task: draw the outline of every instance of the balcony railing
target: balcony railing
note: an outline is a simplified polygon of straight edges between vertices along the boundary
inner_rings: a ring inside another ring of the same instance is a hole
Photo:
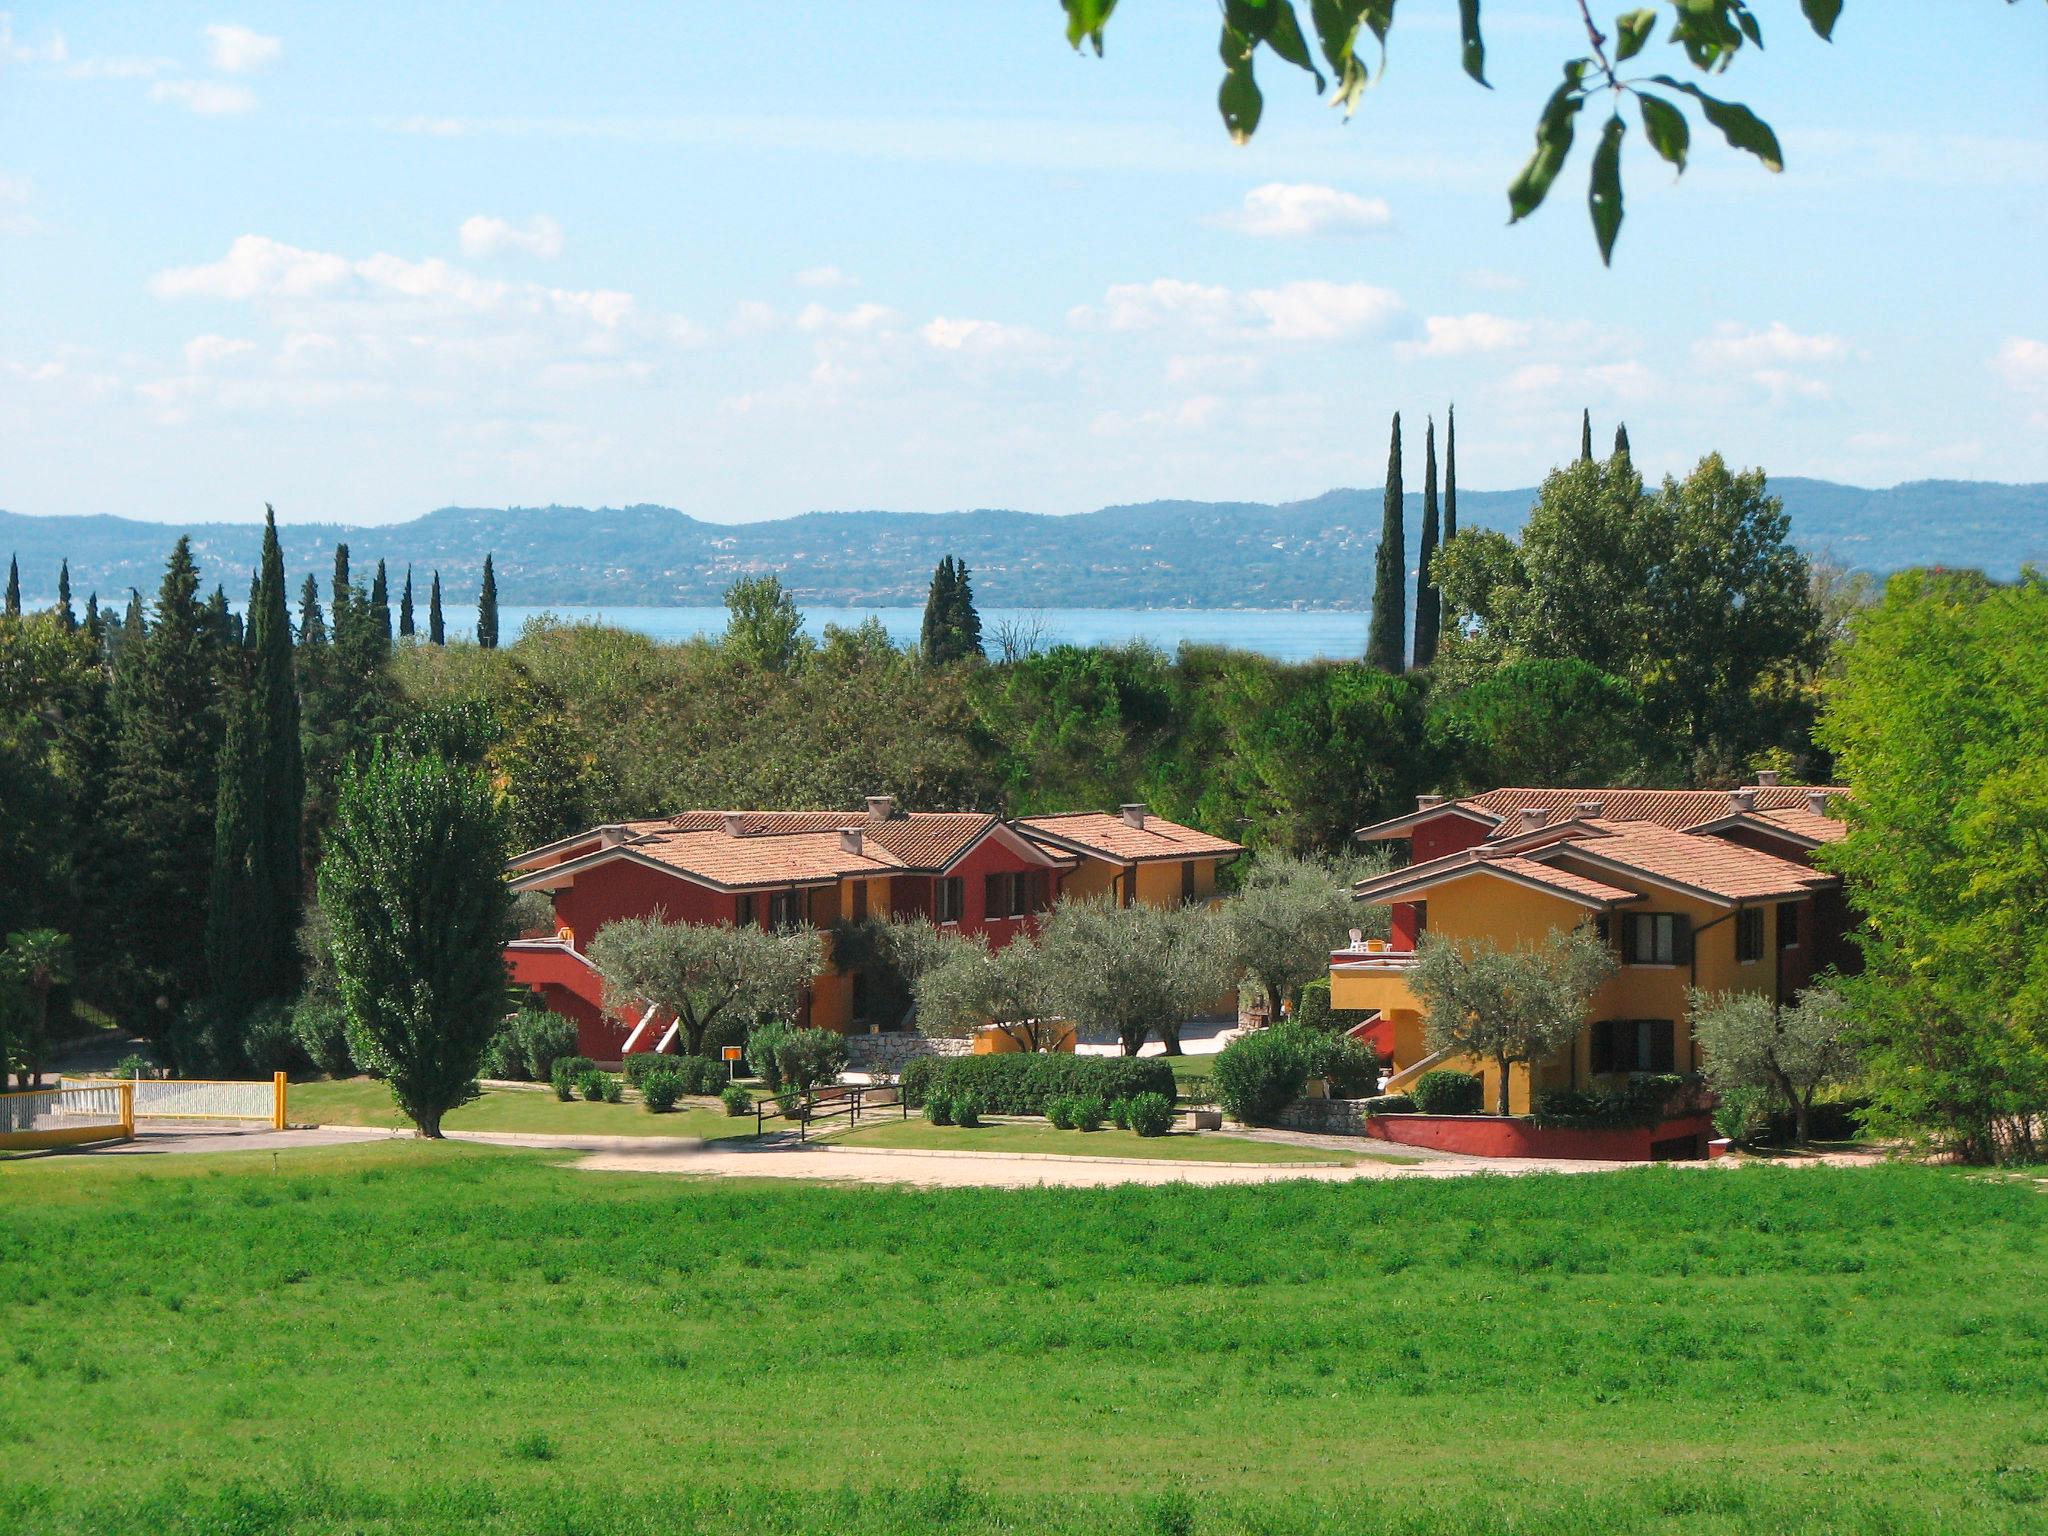
[[[1360,944],[1331,952],[1330,963],[1333,968],[1366,971],[1384,970],[1389,971],[1405,970],[1415,965],[1416,957],[1413,949],[1395,949],[1386,941],[1365,941]]]

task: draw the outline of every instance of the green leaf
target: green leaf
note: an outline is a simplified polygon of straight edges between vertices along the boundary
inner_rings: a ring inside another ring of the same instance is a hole
[[[1078,52],[1084,41],[1091,43],[1098,55],[1102,55],[1104,27],[1118,0],[1061,0],[1067,15],[1067,39]]]
[[[1384,45],[1393,22],[1393,16],[1396,0],[1366,0],[1364,7],[1365,21],[1382,47],[1382,63],[1384,68]]]
[[[1356,52],[1357,37],[1364,23],[1364,0],[1310,0],[1311,17],[1323,55],[1337,79],[1330,104],[1342,107],[1348,117],[1369,82],[1369,73]]]
[[[1537,126],[1535,151],[1508,189],[1512,223],[1521,221],[1541,205],[1568,155],[1574,139],[1574,119],[1583,106],[1583,79],[1592,61],[1580,58],[1566,63],[1564,81],[1548,101]]]
[[[1659,155],[1682,173],[1686,165],[1690,139],[1689,126],[1682,112],[1660,97],[1638,93],[1638,104],[1641,111],[1646,137]]]
[[[1734,20],[1744,35],[1759,48],[1764,47],[1759,25],[1746,5],[1740,4],[1739,1],[1733,5]]]
[[[1625,61],[1637,55],[1647,43],[1658,19],[1658,12],[1653,8],[1642,8],[1619,16],[1616,21],[1617,37],[1616,62]]]
[[[1746,106],[1713,98],[1695,86],[1664,76],[1656,76],[1654,82],[1690,95],[1701,103],[1703,114],[1713,126],[1720,130],[1730,146],[1752,153],[1772,172],[1783,171],[1782,152],[1773,129]]]
[[[1589,209],[1604,265],[1611,265],[1611,253],[1623,219],[1623,196],[1619,172],[1621,147],[1626,131],[1625,121],[1618,112],[1609,118],[1593,157],[1589,187]]]
[[[1252,58],[1253,44],[1250,38],[1226,21],[1223,26],[1219,52],[1227,68],[1218,99],[1219,110],[1232,141],[1240,145],[1250,141],[1262,114],[1263,99],[1254,77]]]
[[[1319,94],[1325,87],[1325,78],[1314,63],[1294,9],[1289,0],[1274,0],[1272,21],[1265,39],[1268,46],[1283,60],[1312,74]]]
[[[1470,78],[1484,86],[1491,88],[1484,75],[1485,51],[1480,19],[1480,0],[1460,0],[1460,12],[1463,68]]]
[[[1801,0],[1801,8],[1812,29],[1825,40],[1832,41],[1832,33],[1843,7],[1842,0]]]

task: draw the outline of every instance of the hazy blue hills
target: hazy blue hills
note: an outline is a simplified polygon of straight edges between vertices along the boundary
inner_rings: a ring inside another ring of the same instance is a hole
[[[281,529],[294,592],[303,571],[318,572],[324,589],[335,542],[346,540],[362,580],[381,557],[391,565],[393,596],[410,564],[423,602],[428,572],[439,569],[450,603],[473,601],[484,553],[494,551],[502,599],[510,604],[692,605],[714,603],[736,575],[773,570],[807,603],[818,607],[921,604],[932,567],[947,552],[969,562],[981,602],[996,607],[1364,608],[1382,518],[1379,489],[1341,489],[1292,503],[1161,501],[1059,517],[991,509],[935,514],[872,511],[818,512],[742,526],[705,522],[670,508],[441,508],[409,522],[376,526],[301,523]],[[1771,484],[1790,512],[1797,542],[1840,563],[1879,573],[1922,563],[1977,568],[2009,578],[2026,562],[2048,563],[2048,485],[1923,480],[1879,491],[1789,476]],[[106,602],[135,586],[150,594],[178,533],[192,536],[206,582],[244,593],[261,530],[253,524],[172,525],[111,516],[61,517],[0,513],[0,553],[18,556],[29,601],[50,596],[60,558],[70,559],[77,599],[96,589]],[[1460,491],[1461,524],[1513,529],[1525,518],[1534,491]],[[1410,493],[1407,526],[1412,567],[1420,498]]]

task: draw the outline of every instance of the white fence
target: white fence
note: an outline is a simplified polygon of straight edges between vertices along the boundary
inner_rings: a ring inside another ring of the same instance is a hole
[[[92,1089],[125,1086],[133,1090],[135,1118],[264,1120],[280,1126],[284,1123],[286,1084],[281,1074],[268,1081],[119,1079],[64,1079],[65,1086]]]
[[[103,1083],[0,1094],[0,1148],[33,1148],[115,1138],[125,1135],[132,1124],[127,1108],[128,1084]]]

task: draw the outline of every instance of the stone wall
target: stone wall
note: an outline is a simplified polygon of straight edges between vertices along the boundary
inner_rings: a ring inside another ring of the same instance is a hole
[[[1365,1100],[1329,1099],[1304,1099],[1295,1100],[1281,1111],[1277,1123],[1282,1128],[1306,1132],[1363,1136],[1367,1134],[1366,1125]]]
[[[879,1034],[855,1034],[846,1036],[848,1071],[892,1076],[898,1074],[906,1063],[921,1056],[959,1055],[971,1053],[973,1042],[966,1040],[934,1039],[912,1031],[898,1031]]]

